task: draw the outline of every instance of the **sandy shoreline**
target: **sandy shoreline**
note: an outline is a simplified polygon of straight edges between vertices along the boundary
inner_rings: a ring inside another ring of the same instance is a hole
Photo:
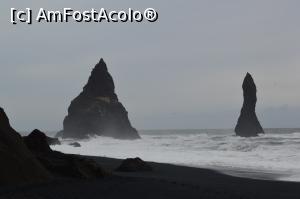
[[[292,182],[284,182],[268,180],[257,180],[230,176],[212,170],[195,168],[150,162],[149,164],[154,168],[154,172],[121,173],[115,171],[113,176],[100,179],[90,180],[58,179],[50,183],[20,187],[0,187],[0,198],[6,198],[21,199],[25,198],[44,199],[60,199],[82,198],[86,199],[101,198],[182,198],[199,198],[222,199],[227,198],[233,199],[237,198],[254,199],[266,198],[279,199],[299,199],[300,191],[300,183]],[[89,157],[101,164],[103,168],[112,171],[120,164],[122,160],[102,157]]]

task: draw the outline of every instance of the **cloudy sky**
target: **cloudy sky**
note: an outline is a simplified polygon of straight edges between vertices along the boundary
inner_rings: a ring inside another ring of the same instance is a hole
[[[241,85],[246,72],[250,72],[255,79],[258,89],[258,99],[257,110],[259,119],[264,127],[300,127],[300,11],[300,0],[251,0],[245,1],[231,0],[163,1],[159,0],[145,1],[136,0],[119,3],[106,3],[94,0],[88,2],[69,0],[62,3],[39,1],[14,2],[9,0],[2,0],[0,4],[1,42],[0,55],[0,104],[10,117],[12,125],[18,130],[31,130],[35,128],[52,131],[61,129],[63,120],[71,100],[79,94],[95,64],[103,57],[115,81],[117,94],[127,109],[133,125],[139,129],[210,128],[234,128],[242,103],[242,94]],[[40,23],[11,25],[10,20],[10,11],[12,7],[19,9],[32,8],[35,12],[42,7],[48,10],[60,10],[65,7],[81,10],[99,9],[103,7],[109,10],[125,10],[129,8],[140,10],[150,7],[155,8],[159,14],[159,20],[153,23]]]

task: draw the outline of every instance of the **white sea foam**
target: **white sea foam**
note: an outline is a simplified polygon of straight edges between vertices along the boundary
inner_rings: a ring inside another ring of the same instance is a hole
[[[233,130],[166,130],[162,131],[141,131],[142,139],[133,141],[123,140],[118,140],[105,137],[98,137],[87,140],[80,141],[81,147],[77,148],[67,145],[73,140],[65,140],[62,145],[52,147],[53,149],[67,153],[118,158],[139,157],[147,161],[151,161],[206,168],[222,168],[253,171],[264,173],[282,174],[279,180],[283,180],[300,181],[300,132],[279,132],[270,130],[267,134],[252,138],[243,138],[234,136]]]

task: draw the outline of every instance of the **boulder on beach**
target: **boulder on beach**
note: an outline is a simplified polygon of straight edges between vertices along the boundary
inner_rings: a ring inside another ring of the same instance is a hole
[[[129,158],[124,160],[121,164],[116,170],[116,171],[125,172],[135,172],[152,171],[153,169],[153,168],[140,158],[136,157],[137,158]]]
[[[81,147],[80,143],[76,142],[71,142],[73,143],[69,143],[70,146],[77,147]]]
[[[68,109],[68,114],[65,118],[63,124],[63,130],[56,135],[65,138],[75,138],[80,139],[95,135],[106,136],[121,139],[138,139],[140,137],[136,129],[132,127],[128,117],[128,113],[123,105],[119,101],[115,91],[115,87],[113,79],[108,70],[106,64],[102,58],[92,71],[88,81],[83,90],[71,103]]]
[[[22,137],[10,126],[9,120],[6,114],[2,108],[0,108],[0,163],[0,185],[7,185],[11,184],[14,185],[28,183],[34,183],[47,181],[51,179],[51,175],[40,163],[34,156],[26,146],[23,141]]]
[[[247,74],[242,85],[244,100],[243,105],[237,124],[235,128],[236,135],[240,136],[245,137],[257,136],[259,134],[264,133],[264,131],[256,115],[255,108],[256,110],[257,95],[256,97],[257,91],[256,86],[252,77],[248,72]]]
[[[87,158],[74,155],[65,154],[60,152],[54,151],[50,148],[48,142],[48,137],[43,132],[39,131],[35,131],[27,136],[23,138],[27,146],[44,167],[49,171],[55,176],[77,178],[82,178],[86,179],[103,177],[109,174],[101,168],[96,162]]]

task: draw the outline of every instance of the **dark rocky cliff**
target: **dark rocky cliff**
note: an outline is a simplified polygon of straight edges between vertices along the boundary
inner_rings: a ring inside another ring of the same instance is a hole
[[[241,110],[240,116],[238,120],[237,124],[235,128],[236,135],[244,137],[247,137],[256,136],[261,133],[265,133],[256,115],[255,109],[256,109],[257,96],[256,95],[257,91],[256,86],[252,77],[249,73],[247,73],[242,86],[244,99],[243,106]]]
[[[28,148],[39,162],[55,177],[61,177],[89,179],[93,179],[108,176],[111,174],[103,170],[101,166],[93,160],[80,156],[65,154],[57,151],[53,151],[49,146],[50,137],[47,136],[42,132],[36,129],[31,133],[27,136],[23,137],[25,143]]]
[[[107,69],[106,64],[102,58],[92,71],[92,72],[87,83],[84,87],[82,92],[72,101],[68,110],[68,114],[65,118],[63,123],[64,127],[63,131],[56,135],[65,138],[85,138],[91,135],[96,135],[107,136],[122,139],[135,139],[140,138],[137,131],[132,127],[128,118],[128,114],[125,108],[119,101],[115,91],[115,86],[112,78]]]
[[[51,175],[49,173],[32,154],[23,142],[22,138],[10,125],[9,120],[2,108],[0,108],[0,171],[0,185],[3,184],[7,185],[10,184],[17,185],[15,184],[33,183],[47,181],[51,179]]]

